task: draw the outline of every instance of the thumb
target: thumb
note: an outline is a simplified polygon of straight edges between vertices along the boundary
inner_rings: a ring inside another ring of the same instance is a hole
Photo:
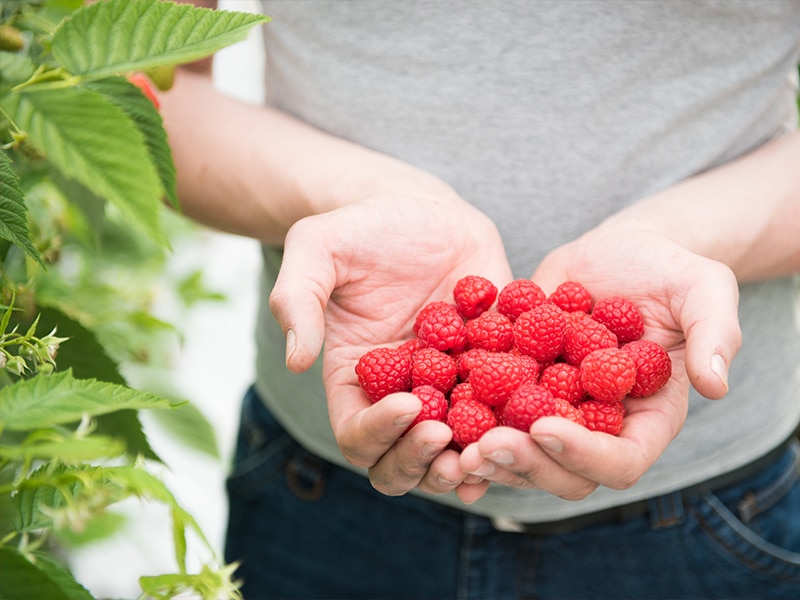
[[[309,221],[313,217],[296,222],[289,231],[285,239],[281,268],[269,298],[270,309],[286,336],[286,367],[293,372],[301,372],[311,367],[321,351],[325,333],[325,322],[324,311],[335,284],[335,271],[332,259],[320,236],[314,233],[315,229]]]

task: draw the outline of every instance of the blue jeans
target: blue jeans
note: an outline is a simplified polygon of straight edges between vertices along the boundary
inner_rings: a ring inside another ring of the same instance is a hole
[[[546,535],[497,531],[488,519],[439,505],[412,495],[388,498],[375,491],[364,477],[310,455],[288,436],[251,390],[244,401],[235,466],[228,483],[230,514],[226,551],[227,561],[242,561],[237,575],[242,581],[246,600],[277,598],[403,598],[464,598],[671,599],[800,598],[800,452],[795,444],[763,471],[723,490],[683,499],[679,492],[651,500],[646,516],[589,526],[566,534]]]

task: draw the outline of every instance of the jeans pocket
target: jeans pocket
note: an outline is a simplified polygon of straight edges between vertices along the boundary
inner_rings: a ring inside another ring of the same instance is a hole
[[[790,586],[794,594],[800,594],[800,481],[800,453],[793,445],[787,453],[772,466],[750,479],[720,491],[706,494],[691,503],[691,512],[705,536],[711,552],[730,566],[729,580],[732,584],[738,576],[742,577],[741,585],[752,578],[778,585]]]

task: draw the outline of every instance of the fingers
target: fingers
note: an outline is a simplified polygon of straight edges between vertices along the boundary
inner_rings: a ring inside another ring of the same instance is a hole
[[[731,270],[718,262],[701,259],[693,267],[693,276],[688,286],[678,288],[674,287],[668,292],[671,298],[681,298],[676,319],[683,330],[686,341],[686,367],[691,383],[699,393],[710,399],[720,399],[728,392],[728,372],[730,365],[741,346],[742,336],[738,318],[738,284]]]
[[[270,309],[286,336],[286,365],[292,372],[303,372],[312,365],[321,351],[324,335],[324,310],[335,284],[335,271],[329,254],[319,236],[311,233],[308,219],[297,222],[290,230],[285,239],[283,262],[277,279],[269,298]]]

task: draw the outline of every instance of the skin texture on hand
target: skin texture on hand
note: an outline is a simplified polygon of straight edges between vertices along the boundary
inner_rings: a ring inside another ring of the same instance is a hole
[[[323,375],[332,427],[342,453],[352,464],[368,468],[373,486],[389,495],[403,494],[416,487],[439,493],[464,485],[465,474],[460,469],[456,452],[442,452],[452,438],[449,428],[442,423],[427,422],[415,427],[408,435],[398,439],[422,407],[417,397],[407,393],[394,394],[372,405],[358,385],[354,367],[360,356],[372,347],[410,339],[415,316],[423,306],[434,300],[451,300],[455,282],[466,274],[481,273],[502,285],[512,279],[500,236],[492,222],[476,209],[451,193],[437,196],[382,196],[297,221],[286,236],[282,267],[270,298],[270,307],[287,336],[287,368],[298,373],[308,368],[320,353],[324,338]]]

